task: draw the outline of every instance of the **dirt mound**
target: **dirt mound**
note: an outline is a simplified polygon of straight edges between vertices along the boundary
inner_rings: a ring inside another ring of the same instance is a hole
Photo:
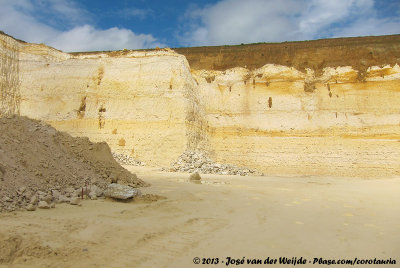
[[[77,190],[87,185],[91,186],[95,185],[103,190],[112,181],[118,180],[119,183],[126,184],[135,187],[147,186],[147,184],[122,167],[114,160],[109,147],[106,143],[91,143],[88,138],[75,138],[66,133],[57,131],[52,127],[40,121],[30,119],[26,117],[14,116],[0,119],[0,211],[10,211],[27,206],[34,194],[38,192],[51,193],[52,190],[56,190],[62,194],[68,194],[72,190]]]

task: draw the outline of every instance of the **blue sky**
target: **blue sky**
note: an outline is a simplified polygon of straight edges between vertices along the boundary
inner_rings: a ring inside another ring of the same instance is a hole
[[[200,46],[209,45],[226,45],[246,43],[309,40],[324,38],[356,36],[400,34],[400,0],[212,0],[192,1],[174,0],[170,1],[152,0],[116,0],[112,1],[98,0],[77,1],[79,0],[0,0],[0,29],[16,38],[35,43],[43,43],[65,51],[83,51],[131,49],[162,47]]]

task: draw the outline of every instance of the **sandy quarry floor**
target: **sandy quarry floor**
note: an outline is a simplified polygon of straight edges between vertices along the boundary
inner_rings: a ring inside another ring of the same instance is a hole
[[[8,256],[11,267],[197,267],[206,266],[225,267],[226,257],[243,258],[257,258],[302,257],[311,260],[315,257],[336,258],[393,258],[400,264],[400,179],[373,180],[318,178],[277,178],[203,175],[204,185],[186,182],[187,174],[155,172],[147,168],[130,167],[139,177],[152,184],[150,188],[144,188],[142,192],[163,195],[168,199],[150,203],[141,202],[121,203],[103,200],[85,201],[82,206],[58,205],[56,209],[31,212],[3,213],[0,217],[0,256]],[[219,265],[193,265],[193,257],[219,257]],[[303,265],[302,267],[321,267],[321,265]],[[399,267],[395,265],[380,265],[379,267]]]

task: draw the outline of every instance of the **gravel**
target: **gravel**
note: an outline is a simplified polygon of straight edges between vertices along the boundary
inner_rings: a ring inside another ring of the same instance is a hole
[[[216,163],[209,158],[205,152],[197,151],[185,151],[176,161],[172,163],[170,168],[164,168],[161,170],[172,172],[186,172],[191,173],[198,172],[204,174],[234,175],[247,176],[252,175],[263,176],[264,174],[252,169],[244,167],[238,167],[233,165]]]

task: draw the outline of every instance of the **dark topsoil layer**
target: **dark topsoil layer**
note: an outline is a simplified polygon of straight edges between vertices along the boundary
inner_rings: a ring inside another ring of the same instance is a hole
[[[185,55],[192,69],[201,69],[224,70],[235,67],[245,67],[249,69],[254,69],[259,68],[266,64],[277,64],[295,68],[301,70],[308,68],[315,70],[317,75],[322,73],[323,68],[327,67],[350,66],[359,71],[359,80],[363,80],[367,68],[371,66],[380,66],[388,64],[392,65],[400,64],[400,35],[391,35],[387,36],[379,36],[344,38],[326,39],[310,41],[275,43],[264,43],[247,45],[206,47],[180,48],[174,49],[178,53]]]
[[[324,39],[319,40],[276,43],[266,43],[248,44],[229,46],[219,46],[199,47],[173,48],[176,52],[184,55],[187,59],[192,69],[224,70],[236,67],[244,67],[251,70],[262,67],[266,64],[274,64],[292,67],[301,70],[308,68],[312,69],[320,76],[324,67],[352,66],[355,70],[359,71],[359,81],[364,80],[366,70],[371,66],[393,65],[400,64],[400,35],[388,35],[386,36],[377,36],[344,38]],[[117,51],[103,52],[112,56],[123,56],[129,52],[125,51]],[[100,52],[79,52],[70,54],[76,55],[95,54]]]
[[[87,184],[88,186],[95,185],[103,189],[113,180],[117,179],[119,183],[137,187],[147,186],[147,184],[119,165],[112,156],[109,146],[105,143],[91,143],[88,138],[75,138],[66,133],[57,131],[52,127],[40,121],[18,116],[0,118],[0,211],[8,211],[24,207],[29,203],[31,195],[38,191],[46,192],[57,190],[64,194],[67,188],[79,189]]]

